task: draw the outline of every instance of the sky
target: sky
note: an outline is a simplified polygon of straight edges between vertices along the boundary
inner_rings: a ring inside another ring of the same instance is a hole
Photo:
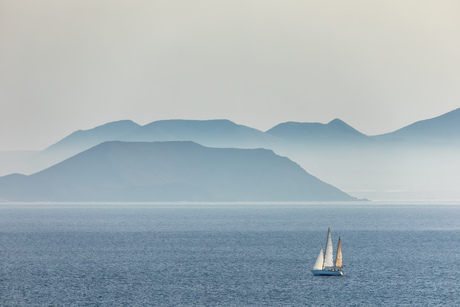
[[[208,0],[159,1],[145,0],[0,0],[0,150],[41,150],[79,129],[88,129],[112,121],[130,119],[142,125],[162,119],[225,119],[264,131],[280,123],[289,121],[326,123],[338,117],[363,133],[372,135],[390,132],[416,121],[434,117],[460,107],[460,1],[432,0],[326,0],[308,1],[234,0],[230,1]]]

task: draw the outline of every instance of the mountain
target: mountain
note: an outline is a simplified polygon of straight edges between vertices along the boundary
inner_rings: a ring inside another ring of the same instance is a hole
[[[42,151],[17,165],[9,167],[0,168],[0,176],[13,168],[18,172],[26,174],[31,174],[51,166],[87,149],[107,141],[138,141],[142,142],[165,141],[193,141],[209,147],[258,148],[273,148],[280,140],[274,136],[268,135],[261,131],[241,125],[236,124],[228,120],[169,120],[157,121],[141,126],[129,120],[108,123],[88,130],[78,130]]]
[[[358,197],[376,200],[383,199],[460,199],[460,191],[457,186],[460,181],[460,165],[458,158],[460,154],[460,108],[433,119],[418,122],[392,133],[375,137],[367,137],[339,120],[333,121],[327,125],[311,123],[289,123],[281,124],[267,131],[287,141],[285,146],[276,149],[276,153],[290,158],[308,172],[344,191]],[[333,126],[334,121],[338,126]]]
[[[368,137],[339,119],[335,119],[327,124],[315,123],[308,123],[290,122],[282,123],[266,131],[266,133],[292,142],[319,141],[325,141],[334,142],[346,140],[367,140]]]
[[[115,122],[84,131],[77,131],[40,153],[14,154],[0,154],[0,176],[16,172],[27,174],[32,174],[45,169],[99,143],[112,140],[129,141],[193,141],[209,147],[254,148],[263,148],[270,149],[280,156],[285,156],[299,164],[306,171],[338,188],[361,198],[378,199],[459,199],[460,165],[457,160],[460,153],[460,108],[438,117],[417,122],[391,133],[368,137],[337,118],[327,124],[289,122],[280,124],[265,132],[239,125],[227,120],[172,120],[156,121],[144,126],[140,126],[130,121]]]
[[[20,172],[24,170],[24,162],[30,159],[41,151],[0,151],[0,177],[8,174]]]
[[[205,146],[216,147],[239,148],[270,148],[279,141],[277,138],[256,129],[241,125],[236,124],[228,120],[163,120],[150,123],[135,130],[121,138],[122,141],[139,141],[143,142],[164,141],[192,141]]]
[[[399,139],[415,141],[446,142],[451,142],[460,143],[460,108],[434,118],[419,121],[395,131],[390,133],[374,136],[375,139]]]
[[[140,127],[141,126],[130,120],[123,120],[108,123],[88,130],[79,130],[74,132],[63,139],[45,149],[17,162],[13,164],[9,163],[0,157],[0,176],[11,173],[13,169],[15,173],[31,174],[49,167],[66,159],[103,142],[114,140],[118,140],[122,136]],[[7,162],[9,167],[5,167]]]
[[[130,120],[122,120],[120,121],[111,122],[88,130],[78,130],[56,143],[50,146],[43,151],[43,153],[54,153],[52,154],[61,153],[71,156],[90,148],[103,142],[116,140],[141,126]]]
[[[344,201],[356,199],[309,174],[298,165],[287,158],[278,156],[270,150],[254,149],[208,148],[192,142],[125,142],[114,141],[103,143],[40,172],[28,176],[16,174],[0,177],[0,199],[11,201]]]

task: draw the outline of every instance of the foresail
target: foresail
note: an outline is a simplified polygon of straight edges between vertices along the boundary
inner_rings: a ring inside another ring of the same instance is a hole
[[[341,267],[343,266],[342,261],[342,251],[340,238],[339,236],[337,251],[335,266],[337,267]]]
[[[331,237],[330,228],[328,228],[328,232],[326,246],[325,254],[324,259],[324,267],[332,267],[334,266],[333,259],[333,249]]]
[[[323,250],[321,247],[321,250],[314,265],[313,270],[322,270],[323,268],[324,259],[323,256]]]

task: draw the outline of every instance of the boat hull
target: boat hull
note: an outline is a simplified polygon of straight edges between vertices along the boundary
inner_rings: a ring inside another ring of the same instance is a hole
[[[312,274],[316,276],[343,276],[343,271],[339,271],[323,270],[311,270]]]

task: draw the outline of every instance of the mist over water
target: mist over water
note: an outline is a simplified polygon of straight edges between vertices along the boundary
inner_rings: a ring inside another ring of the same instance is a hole
[[[427,144],[388,142],[369,142],[358,144],[346,144],[299,146],[295,148],[274,150],[278,154],[287,156],[311,174],[353,196],[373,200],[427,200],[431,199],[446,200],[460,199],[460,192],[458,188],[460,181],[460,161],[458,157],[460,150],[460,144]]]
[[[226,306],[268,305],[273,306],[296,305],[405,305],[409,306],[456,305],[460,304],[460,295],[455,291],[460,272],[457,268],[460,252],[460,205],[454,202],[447,205],[431,203],[415,204],[362,203],[332,204],[185,204],[181,205],[137,204],[112,205],[84,204],[5,204],[0,206],[0,306],[44,305],[159,306],[221,305]],[[310,272],[319,250],[325,243],[327,227],[331,227],[334,247],[341,236],[346,275],[341,278],[314,277]]]

